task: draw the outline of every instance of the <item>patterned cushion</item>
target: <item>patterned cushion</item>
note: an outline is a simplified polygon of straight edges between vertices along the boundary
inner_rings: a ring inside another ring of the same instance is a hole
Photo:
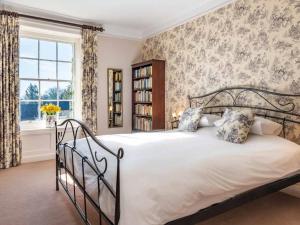
[[[189,108],[185,110],[180,119],[179,123],[178,130],[185,131],[195,131],[199,128],[200,124],[201,117],[202,113],[202,109],[200,108]]]
[[[247,140],[248,134],[254,121],[254,114],[251,110],[245,109],[241,110],[226,110],[223,116],[224,122],[223,124],[218,127],[217,134],[218,137],[226,141],[234,143],[243,143]]]

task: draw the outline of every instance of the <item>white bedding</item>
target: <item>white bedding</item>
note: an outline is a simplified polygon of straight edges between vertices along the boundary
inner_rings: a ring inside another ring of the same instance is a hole
[[[300,146],[282,138],[270,135],[266,136],[251,135],[245,144],[233,144],[217,139],[214,128],[201,128],[196,133],[175,131],[169,132],[139,133],[130,134],[106,135],[98,137],[106,146],[116,152],[120,146],[124,149],[124,157],[121,161],[121,175],[120,179],[121,185],[121,210],[120,225],[162,225],[170,221],[195,213],[201,209],[222,201],[245,191],[279,179],[296,172],[300,171]],[[101,198],[101,208],[112,218],[114,214],[114,208],[110,197]],[[90,173],[86,178],[86,184],[89,192],[96,196],[97,185],[94,174]],[[106,174],[107,179],[111,182],[115,181],[115,162],[111,163],[109,158],[109,168]],[[85,154],[90,158],[85,141],[79,140],[77,144],[77,150]],[[75,172],[79,178],[81,162],[75,159]],[[70,163],[71,157],[66,157]]]

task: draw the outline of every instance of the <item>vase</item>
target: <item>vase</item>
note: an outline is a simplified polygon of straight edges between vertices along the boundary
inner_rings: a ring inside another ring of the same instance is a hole
[[[56,117],[56,115],[46,115],[46,128],[51,128],[55,127]]]

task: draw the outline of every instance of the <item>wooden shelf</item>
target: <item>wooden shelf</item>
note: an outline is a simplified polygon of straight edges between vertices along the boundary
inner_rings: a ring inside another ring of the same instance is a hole
[[[137,117],[151,118],[153,117],[150,115],[134,114],[133,115]]]
[[[149,131],[148,131],[140,129],[132,129],[133,132],[151,132]]]
[[[146,127],[149,127],[149,122],[151,129],[146,131],[158,130],[162,130],[165,129],[165,60],[159,60],[153,59],[148,61],[134,64],[132,66],[132,127],[134,131],[144,131],[146,130],[140,129],[135,129],[135,121],[147,125]],[[152,88],[142,88],[134,89],[134,81],[145,79],[150,79],[148,78],[152,78]],[[152,101],[136,101],[136,96],[138,91],[147,91],[152,92]],[[147,106],[152,107],[152,116],[148,115],[136,114],[135,110],[138,104]],[[135,77],[136,74],[148,74],[141,77]],[[152,76],[147,75],[152,71]],[[143,69],[144,71],[136,71]],[[153,67],[144,69],[146,67]]]
[[[148,79],[152,77],[152,74],[151,76],[149,75],[144,77],[133,78],[133,80],[139,80],[144,79]]]
[[[135,92],[140,91],[152,91],[152,88],[145,88],[143,89],[136,89],[132,90]]]
[[[134,104],[152,104],[152,102],[134,102]]]

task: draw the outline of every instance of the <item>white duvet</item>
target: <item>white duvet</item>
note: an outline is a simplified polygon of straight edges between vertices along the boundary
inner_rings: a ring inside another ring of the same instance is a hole
[[[256,187],[282,178],[300,170],[300,146],[296,144],[279,137],[251,135],[245,144],[233,144],[218,139],[215,134],[215,128],[202,128],[195,132],[163,132],[107,135],[98,137],[106,146],[116,152],[119,147],[124,148],[124,157],[121,161],[121,175],[120,180],[121,186],[121,210],[120,225],[162,225],[173,220],[192,214],[204,208]],[[112,218],[114,214],[114,203],[105,190],[100,200],[102,209]],[[96,196],[97,190],[97,185],[94,174],[87,170],[86,183],[89,192]],[[105,176],[111,182],[115,181],[115,162],[109,162],[113,159],[108,159],[109,168]],[[91,158],[85,141],[79,140],[77,144],[77,150]],[[79,178],[81,161],[75,159],[75,172]],[[66,156],[70,164],[71,157]],[[92,144],[93,149],[98,149]]]

